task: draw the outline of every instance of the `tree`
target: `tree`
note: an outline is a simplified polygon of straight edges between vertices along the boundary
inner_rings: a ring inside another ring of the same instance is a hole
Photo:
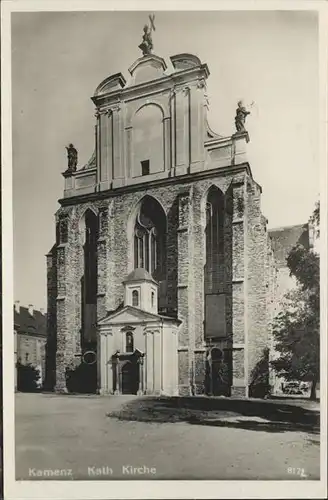
[[[97,364],[90,365],[82,363],[76,367],[66,367],[66,385],[69,392],[78,393],[95,393],[97,389],[96,375],[97,369]]]
[[[320,201],[317,201],[315,205],[315,208],[313,213],[311,217],[310,218],[310,223],[314,225],[315,229],[316,235],[318,238],[320,235],[320,227],[319,229],[320,223]]]
[[[295,277],[297,281],[297,288],[286,294],[282,310],[275,319],[273,325],[273,332],[275,340],[275,348],[280,357],[270,362],[276,372],[281,375],[287,380],[295,380],[311,382],[311,400],[316,398],[316,386],[320,378],[320,278],[319,255],[312,250],[298,244],[290,251],[287,261],[291,276]],[[320,207],[318,203],[310,221],[318,226],[320,219]]]
[[[18,361],[16,367],[17,365],[17,387],[18,391],[25,392],[35,392],[39,390],[39,385],[40,373],[38,369],[31,364],[27,364],[25,365]]]
[[[263,398],[267,397],[270,393],[269,374],[269,350],[267,347],[263,349],[262,355],[254,367],[251,372],[250,381],[249,392],[249,396],[255,398]]]

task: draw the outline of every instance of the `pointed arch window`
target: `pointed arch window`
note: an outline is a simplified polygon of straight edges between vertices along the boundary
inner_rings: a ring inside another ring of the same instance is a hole
[[[213,207],[212,203],[208,202],[206,204],[206,255],[207,259],[208,267],[211,268],[212,257],[213,247],[213,229],[212,225],[213,211]]]
[[[97,244],[99,229],[99,223],[98,218],[91,210],[87,210],[85,214],[85,241],[84,248],[85,270],[85,296],[87,304],[95,304],[97,300]]]
[[[87,209],[80,222],[81,234],[83,231],[84,272],[80,280],[81,290],[81,344],[85,345],[91,342],[95,342],[97,337],[96,327],[97,309],[98,268],[97,244],[99,233],[99,221],[98,216],[92,210]]]
[[[134,231],[134,267],[145,269],[158,280],[165,279],[166,267],[166,243],[165,239],[166,229],[166,217],[163,210],[157,201],[150,197],[146,197],[141,204],[139,212],[137,216]]]
[[[225,201],[224,194],[218,188],[213,186],[208,193],[206,207],[206,228],[205,232],[206,250],[206,258],[204,271],[205,299],[205,334],[206,338],[222,337],[226,336],[226,265],[228,261],[225,254]]]
[[[223,193],[216,187],[212,187],[208,193],[206,207],[206,228],[205,232],[206,248],[205,282],[206,293],[216,293],[223,290],[224,272],[224,217],[225,219],[224,197]]]

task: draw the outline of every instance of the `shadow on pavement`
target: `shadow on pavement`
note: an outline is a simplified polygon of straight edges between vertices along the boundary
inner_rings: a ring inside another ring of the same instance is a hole
[[[107,416],[124,420],[160,423],[168,423],[183,422],[195,425],[201,425],[271,432],[283,432],[290,431],[298,432],[303,431],[313,434],[320,434],[320,411],[304,408],[300,405],[290,405],[283,402],[273,402],[261,400],[244,400],[198,397],[147,397],[145,398],[137,398],[122,406],[120,410],[108,413]]]

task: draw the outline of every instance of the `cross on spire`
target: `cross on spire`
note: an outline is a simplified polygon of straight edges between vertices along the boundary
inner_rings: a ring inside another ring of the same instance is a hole
[[[155,14],[151,15],[150,13],[149,17],[150,23],[150,31],[154,30],[153,31],[157,30],[155,28],[154,20],[155,22]]]

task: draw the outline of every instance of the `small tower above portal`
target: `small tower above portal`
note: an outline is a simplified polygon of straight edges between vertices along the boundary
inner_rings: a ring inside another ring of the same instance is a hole
[[[125,288],[125,298],[124,305],[136,307],[141,309],[144,311],[156,314],[158,313],[158,284],[145,269],[137,268],[131,272],[123,283]]]

